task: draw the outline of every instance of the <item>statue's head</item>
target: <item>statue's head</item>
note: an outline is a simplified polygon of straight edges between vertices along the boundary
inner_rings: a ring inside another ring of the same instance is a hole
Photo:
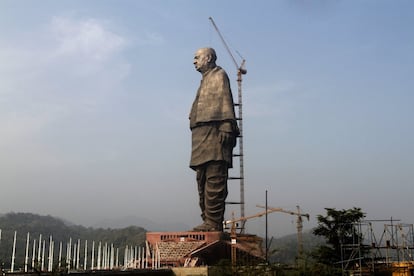
[[[195,52],[194,61],[193,63],[197,71],[201,72],[201,73],[205,72],[210,69],[216,67],[216,60],[217,58],[216,53],[214,49],[209,47],[205,47],[207,48],[201,48]]]

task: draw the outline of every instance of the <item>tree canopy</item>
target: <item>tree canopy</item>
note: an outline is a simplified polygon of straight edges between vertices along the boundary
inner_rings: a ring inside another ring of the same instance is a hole
[[[342,260],[349,258],[351,253],[348,245],[355,244],[361,239],[360,234],[357,230],[357,223],[361,221],[365,216],[365,215],[360,208],[354,207],[351,209],[336,210],[335,208],[325,208],[326,212],[326,215],[317,215],[318,225],[312,232],[316,235],[325,237],[327,244],[320,246],[314,255],[320,263],[331,265],[339,265]]]

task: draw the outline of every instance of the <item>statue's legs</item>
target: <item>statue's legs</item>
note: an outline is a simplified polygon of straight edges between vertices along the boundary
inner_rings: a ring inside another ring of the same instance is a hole
[[[197,178],[199,197],[199,204],[202,212],[201,216],[204,222],[203,224],[193,229],[197,231],[223,231],[223,225],[225,206],[225,202],[228,192],[227,188],[228,168],[227,163],[223,161],[214,161],[203,165],[196,169],[197,173]]]
[[[204,166],[199,166],[196,170],[196,176],[198,188],[199,200],[199,204],[201,211],[201,217],[204,222],[206,218],[205,213],[205,203],[204,199],[205,195],[205,188],[204,190],[205,184],[205,170]]]

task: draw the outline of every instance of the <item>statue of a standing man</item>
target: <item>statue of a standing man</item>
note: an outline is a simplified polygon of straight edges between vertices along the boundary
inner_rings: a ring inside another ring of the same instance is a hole
[[[194,62],[195,67],[202,75],[202,80],[192,107],[189,118],[190,120],[190,128],[192,132],[192,149],[190,166],[196,173],[199,197],[199,202],[203,223],[192,230],[197,231],[222,231],[225,208],[225,202],[228,192],[227,187],[228,169],[232,167],[232,153],[233,149],[236,144],[236,138],[239,132],[235,115],[233,99],[230,87],[229,79],[225,71],[220,67],[216,65],[216,54],[214,49],[210,48],[201,48],[195,53]]]

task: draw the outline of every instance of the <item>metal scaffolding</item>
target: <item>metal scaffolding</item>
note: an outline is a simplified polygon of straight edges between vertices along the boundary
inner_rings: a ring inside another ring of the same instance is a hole
[[[233,157],[239,158],[239,176],[227,178],[230,180],[240,180],[240,201],[236,202],[227,201],[226,204],[240,204],[240,217],[245,217],[245,207],[244,184],[244,165],[243,142],[243,117],[242,106],[243,108],[242,99],[242,76],[248,72],[245,68],[245,61],[242,57],[242,61],[240,67],[229,48],[220,31],[214,21],[212,17],[208,17],[217,32],[222,42],[230,56],[237,69],[238,96],[238,102],[234,104],[238,111],[238,118],[237,116],[239,131],[238,142],[239,146],[239,150],[237,154],[233,154]],[[241,233],[244,233],[246,221],[242,221],[239,228]]]
[[[414,252],[414,237],[413,224],[405,224],[391,218],[390,220],[365,220],[354,224],[355,230],[352,244],[341,244],[341,262],[343,271],[351,271],[353,275],[365,275],[366,272],[373,273],[383,270],[410,269],[414,269],[414,260],[413,256]],[[377,223],[384,223],[382,232],[378,230]]]

